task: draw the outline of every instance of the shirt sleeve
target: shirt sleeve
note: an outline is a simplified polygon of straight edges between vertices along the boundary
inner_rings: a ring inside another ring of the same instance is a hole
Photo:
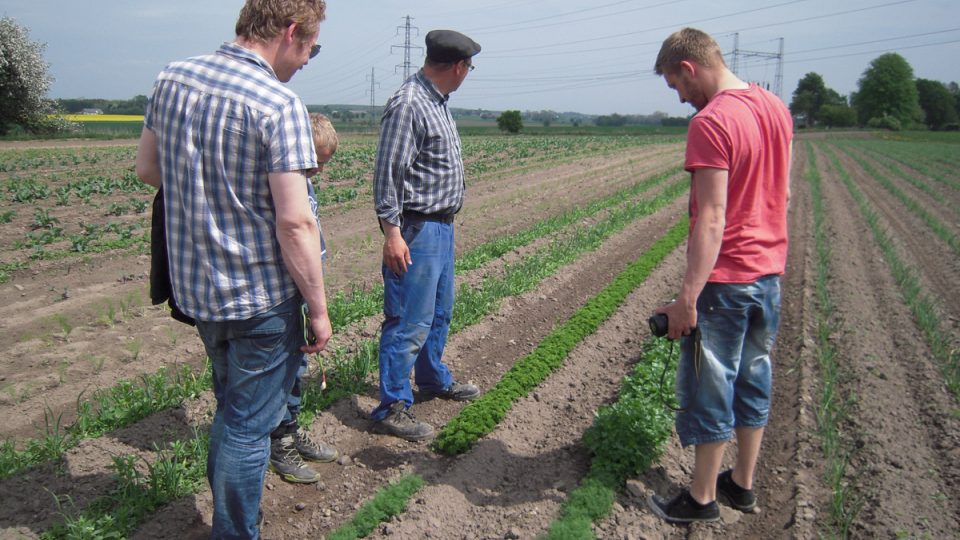
[[[269,172],[287,172],[298,171],[317,167],[317,162],[308,113],[302,102],[297,99],[292,101],[277,114],[272,133],[268,135],[269,155]]]
[[[685,161],[685,170],[692,172],[697,169],[704,168],[712,168],[730,170],[731,150],[730,139],[726,131],[712,116],[698,116],[691,120],[688,131]]]
[[[401,103],[388,107],[381,124],[381,132],[377,151],[374,176],[374,202],[377,216],[392,224],[399,226],[404,200],[404,184],[407,174],[418,152],[417,141],[417,127],[413,108],[411,104]]]

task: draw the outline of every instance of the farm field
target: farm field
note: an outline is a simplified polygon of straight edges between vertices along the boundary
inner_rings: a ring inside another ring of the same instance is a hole
[[[419,487],[392,519],[367,528],[370,538],[534,538],[548,533],[597,460],[588,439],[598,412],[621,398],[623,378],[645,368],[659,381],[661,358],[651,351],[646,320],[652,309],[671,298],[682,279],[688,176],[682,172],[683,136],[464,137],[468,198],[457,220],[458,304],[446,357],[456,376],[491,392],[567,328],[639,262],[652,261],[604,317],[577,339],[531,391],[518,395],[497,422],[453,452],[446,445],[468,421],[463,404],[433,400],[414,405],[416,416],[440,428],[437,443],[412,443],[370,433],[365,414],[377,404],[375,342],[380,322],[380,235],[371,207],[370,176],[375,140],[348,137],[320,180],[321,216],[329,251],[327,275],[335,337],[324,357],[330,387],[305,405],[312,435],[336,446],[344,457],[332,464],[314,464],[324,477],[315,485],[290,485],[268,471],[263,503],[265,538],[354,538],[343,529],[379,491],[413,481]],[[720,523],[676,528],[658,521],[646,508],[646,495],[678,490],[692,471],[692,450],[681,451],[674,436],[655,436],[653,464],[630,472],[590,531],[596,538],[804,538],[827,537],[946,538],[960,530],[960,292],[960,140],[814,133],[797,137],[792,185],[791,242],[777,350],[774,407],[755,484],[762,512],[744,515],[724,506]],[[107,530],[129,538],[207,538],[212,507],[200,456],[213,402],[196,330],[172,320],[164,306],[150,306],[148,290],[150,190],[132,172],[136,141],[0,143],[0,416],[0,499],[0,538],[101,538]],[[669,385],[646,393],[665,419],[660,393],[670,394]]]

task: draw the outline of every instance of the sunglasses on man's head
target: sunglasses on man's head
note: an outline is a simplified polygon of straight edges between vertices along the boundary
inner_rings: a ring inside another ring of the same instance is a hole
[[[313,58],[320,52],[321,46],[320,44],[315,44],[313,45],[312,45],[310,50],[309,57],[311,59]]]

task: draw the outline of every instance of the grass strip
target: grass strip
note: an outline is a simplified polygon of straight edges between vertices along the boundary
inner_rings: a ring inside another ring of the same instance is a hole
[[[77,399],[78,419],[64,430],[60,424],[62,416],[55,417],[48,411],[45,415],[45,435],[41,438],[27,441],[25,449],[17,451],[13,440],[6,440],[0,447],[0,479],[8,477],[34,465],[59,458],[67,450],[77,445],[81,440],[97,437],[105,433],[136,422],[158,411],[178,406],[183,400],[195,398],[211,386],[211,373],[208,366],[199,374],[194,374],[186,364],[171,377],[167,377],[167,368],[162,368],[153,374],[143,375],[138,382],[123,380],[113,387],[97,390],[89,400],[83,400],[82,393]]]
[[[643,282],[657,264],[686,239],[688,220],[683,218],[637,260],[631,264],[597,295],[592,298],[565,322],[544,338],[532,352],[518,360],[492,389],[463,408],[460,413],[444,426],[433,443],[434,449],[449,456],[467,451],[477,439],[493,430],[511,408],[514,402],[545,380],[548,375],[561,366],[568,354],[587,336],[591,334],[618,309],[629,293]]]
[[[651,338],[644,342],[640,361],[623,381],[617,401],[599,408],[592,425],[584,434],[583,442],[593,453],[589,472],[562,505],[559,517],[551,525],[546,538],[551,540],[596,538],[591,524],[608,515],[616,498],[616,494],[627,478],[641,474],[650,468],[660,457],[673,429],[673,413],[664,406],[664,399],[673,400],[673,378],[660,387],[660,381],[678,344],[671,345],[668,340]]]
[[[403,513],[406,509],[408,501],[425,483],[424,479],[415,473],[405,476],[385,487],[380,489],[372,499],[363,505],[354,517],[348,522],[342,525],[327,536],[328,540],[350,540],[367,537],[381,523],[387,521],[395,515]]]
[[[855,487],[845,479],[850,458],[853,446],[843,437],[841,426],[848,416],[849,408],[856,399],[852,396],[845,399],[840,395],[840,384],[843,373],[837,361],[837,350],[831,338],[841,325],[834,318],[834,306],[827,287],[830,279],[832,252],[829,243],[823,201],[822,182],[810,141],[806,145],[809,164],[804,177],[810,186],[813,209],[816,262],[815,286],[817,302],[816,348],[814,352],[820,369],[821,381],[816,416],[821,445],[827,463],[826,480],[832,491],[826,537],[847,538],[853,523],[863,506],[863,499],[857,495]]]
[[[40,534],[42,540],[117,539],[126,538],[152,513],[169,502],[197,492],[206,483],[206,461],[209,445],[209,437],[195,430],[192,440],[171,442],[169,448],[157,450],[157,458],[152,463],[134,454],[114,456],[112,467],[117,485],[111,493],[97,498],[86,508],[78,512],[67,512],[57,500],[65,520]],[[146,469],[145,475],[140,469]]]
[[[940,365],[945,381],[956,399],[960,399],[960,350],[954,348],[957,336],[953,335],[942,324],[943,318],[936,302],[919,283],[916,270],[901,258],[892,239],[883,226],[878,215],[871,207],[870,203],[855,184],[830,148],[826,146],[825,151],[831,159],[848,191],[857,203],[861,213],[866,220],[900,290],[902,297],[914,316],[914,320],[921,331],[929,348]]]

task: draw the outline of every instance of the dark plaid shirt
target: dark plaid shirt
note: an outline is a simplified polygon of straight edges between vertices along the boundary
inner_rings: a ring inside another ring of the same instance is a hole
[[[408,79],[387,102],[381,122],[381,130],[376,159],[374,182],[375,209],[378,216],[395,225],[400,225],[400,217],[403,211],[413,211],[425,214],[453,214],[462,206],[464,191],[464,171],[461,153],[461,142],[453,119],[447,105],[448,97],[441,94],[434,84],[420,71]]]

